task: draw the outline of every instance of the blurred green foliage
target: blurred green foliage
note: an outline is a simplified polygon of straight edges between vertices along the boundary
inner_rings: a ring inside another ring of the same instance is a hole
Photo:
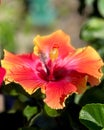
[[[81,39],[82,39],[88,43],[88,45],[90,45],[94,47],[99,53],[102,57],[103,59],[104,57],[104,19],[95,17],[93,18],[91,18],[87,20],[84,24],[81,29],[80,34]]]
[[[98,6],[98,8],[99,12],[103,18],[104,16],[104,0],[98,0],[98,4],[97,2]]]
[[[21,9],[18,9],[18,3],[17,0],[10,2],[7,3],[9,4],[4,3],[6,2],[2,2],[1,6],[0,4],[0,49],[1,47],[0,51],[4,50],[2,49],[7,49],[8,51],[15,52],[16,50],[16,33],[18,29],[20,14]],[[17,6],[15,6],[16,4]],[[2,56],[2,53],[1,54]]]
[[[81,38],[89,42],[89,41],[94,42],[97,40],[103,40],[104,40],[104,19],[98,18],[90,18],[90,19],[86,21],[84,25],[82,26],[81,33]],[[99,41],[97,42],[101,43]],[[96,42],[95,44],[97,44]]]
[[[93,16],[104,17],[104,0],[79,0],[80,4],[78,10],[80,14],[83,14],[87,12],[85,11],[88,6],[88,9],[91,8],[89,14],[91,16]],[[87,11],[88,11],[88,10],[87,9]]]
[[[104,0],[83,0],[83,3],[82,0],[80,0],[80,5],[79,10],[80,14],[84,14],[86,13],[85,10],[86,7],[89,7],[92,8],[91,11],[87,17],[87,19],[82,26],[81,30],[80,31],[80,38],[88,43],[88,45],[90,45],[94,47],[100,54],[102,57],[103,59],[104,57]],[[86,9],[88,10],[90,8]]]
[[[8,21],[4,21],[0,22],[0,45],[1,47],[13,52],[15,52],[15,45],[16,47],[15,42],[15,25],[14,27],[13,23],[11,23]]]

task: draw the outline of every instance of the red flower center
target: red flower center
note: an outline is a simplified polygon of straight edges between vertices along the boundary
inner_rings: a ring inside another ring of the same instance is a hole
[[[47,63],[49,64],[43,64],[39,63],[36,68],[38,69],[36,69],[38,73],[38,75],[39,77],[44,80],[48,82],[51,81],[58,81],[66,77],[68,73],[67,69],[64,67],[58,67],[56,64],[54,67],[51,61],[49,62]]]

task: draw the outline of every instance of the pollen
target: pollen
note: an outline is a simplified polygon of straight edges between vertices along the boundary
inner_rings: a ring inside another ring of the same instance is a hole
[[[53,61],[57,59],[58,55],[59,51],[58,53],[58,48],[53,48],[50,52],[50,59]]]

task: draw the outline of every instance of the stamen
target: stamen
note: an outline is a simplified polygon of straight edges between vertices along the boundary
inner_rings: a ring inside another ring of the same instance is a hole
[[[53,48],[50,52],[50,59],[53,61],[57,59],[58,55],[58,48]]]

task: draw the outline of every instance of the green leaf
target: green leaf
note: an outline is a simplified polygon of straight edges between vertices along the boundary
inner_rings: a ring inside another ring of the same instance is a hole
[[[58,130],[59,129],[57,125],[56,119],[48,116],[44,113],[42,112],[39,113],[35,116],[33,117],[29,125],[29,126],[33,127],[37,126],[39,128],[43,130],[53,130],[54,129]]]
[[[84,106],[80,112],[79,118],[82,123],[88,128],[90,129],[88,130],[103,130],[104,128],[104,104],[96,103],[97,104],[91,103],[93,104],[88,104]]]
[[[29,99],[28,98],[26,95],[19,93],[18,96],[19,94],[18,98],[20,101],[24,103],[25,102]]]
[[[23,113],[27,118],[27,120],[30,120],[33,115],[37,113],[37,107],[35,107],[27,105],[23,112]]]
[[[98,5],[97,3],[98,9],[100,14],[104,17],[104,0],[98,0]]]
[[[3,48],[4,48],[13,52],[13,50],[14,52],[16,48],[15,47],[16,43],[15,45],[15,34],[14,36],[15,32],[15,28],[13,24],[14,23],[12,23],[8,21],[0,21],[0,43],[2,47]]]
[[[85,4],[89,6],[93,6],[92,5],[94,1],[95,0],[85,0]]]
[[[7,94],[11,94],[9,95],[14,96],[20,95],[20,93],[26,95],[24,96],[30,97],[30,95],[25,91],[21,85],[14,82],[12,82],[3,86],[2,91]]]
[[[44,108],[46,113],[47,113],[48,116],[52,117],[56,117],[60,115],[57,110],[52,109],[45,104]]]
[[[104,80],[102,80],[102,81],[98,86],[94,87],[88,87],[90,88],[86,90],[85,93],[84,92],[80,98],[79,102],[77,103],[81,106],[85,106],[87,104],[95,103],[99,103],[103,104],[104,102]]]
[[[104,40],[104,19],[98,18],[92,18],[87,21],[86,22],[82,27],[80,32],[80,36],[81,38],[82,39],[88,42],[96,41],[96,39]]]

